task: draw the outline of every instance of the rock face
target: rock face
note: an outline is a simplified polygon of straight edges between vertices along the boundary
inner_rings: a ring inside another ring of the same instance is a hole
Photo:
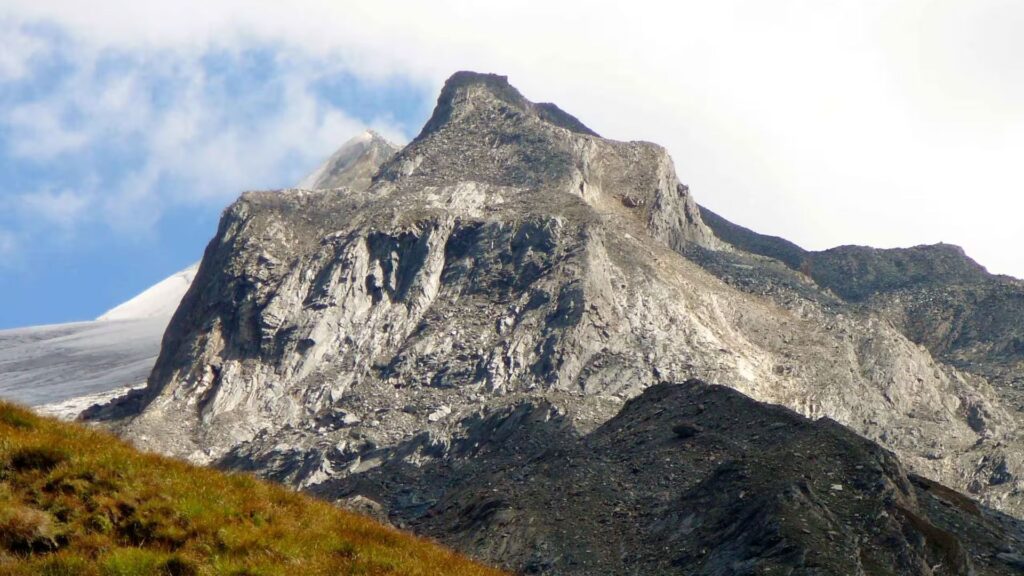
[[[1010,277],[992,275],[964,254],[958,246],[936,245],[887,250],[847,246],[808,255],[803,266],[817,283],[832,290],[843,298],[888,319],[910,339],[928,348],[934,356],[960,369],[986,377],[1017,413],[1024,412],[1024,282]]]
[[[433,115],[417,138],[379,168],[367,187],[248,193],[226,211],[192,287],[172,321],[147,388],[91,415],[118,418],[123,433],[143,447],[222,466],[249,469],[292,485],[317,489],[400,469],[409,477],[361,496],[386,503],[380,512],[412,523],[413,511],[437,510],[417,477],[477,456],[462,440],[494,414],[518,414],[537,425],[541,444],[546,427],[575,439],[608,422],[627,402],[659,382],[698,378],[725,384],[757,400],[787,406],[810,418],[828,417],[894,451],[913,472],[974,493],[999,509],[1022,513],[1020,419],[983,372],[960,369],[917,342],[887,313],[853,303],[795,268],[709,226],[666,152],[652,143],[607,141],[554,105],[530,103],[500,76],[458,73],[445,84]],[[758,498],[771,512],[805,504],[828,520],[835,494],[815,484],[813,497],[792,492],[795,504]],[[464,548],[523,567],[532,552],[503,551],[498,535],[481,545],[465,541]],[[887,463],[886,482],[899,487],[901,505],[921,516],[900,473]],[[915,521],[909,516],[876,525],[892,537]],[[664,543],[686,526],[682,516],[665,521]],[[709,489],[687,484],[694,506],[713,496]],[[731,490],[744,486],[743,467],[722,477]],[[930,558],[928,550],[911,546],[907,562]],[[764,239],[802,257],[798,247]],[[608,438],[603,427],[585,440]],[[737,532],[737,551],[750,544]],[[708,568],[708,574],[743,573]],[[752,447],[735,457],[752,458]]]
[[[227,212],[193,286],[167,333],[162,354],[141,403],[146,409],[131,425],[130,434],[167,451],[209,462],[260,436],[297,428],[323,429],[342,443],[354,430],[337,422],[337,414],[353,415],[379,443],[395,442],[424,424],[446,425],[438,408],[476,406],[484,396],[501,403],[525,393],[561,393],[593,404],[583,425],[592,426],[612,415],[622,401],[657,380],[657,372],[680,373],[697,350],[718,350],[727,334],[708,333],[703,320],[685,313],[690,303],[676,297],[685,274],[670,247],[693,243],[713,248],[718,245],[662,148],[646,143],[619,143],[599,139],[555,107],[532,105],[499,77],[465,74],[452,77],[425,132],[385,166],[371,188],[247,194]],[[674,343],[653,328],[669,315],[682,319]],[[665,267],[676,289],[662,292],[659,267]],[[416,406],[422,417],[395,408],[397,386],[403,405]],[[639,250],[651,253],[650,261],[635,258]],[[182,421],[181,410],[196,417]]]
[[[974,501],[905,471],[893,454],[827,418],[812,422],[785,408],[757,403],[728,388],[691,381],[684,384],[658,384],[627,403],[618,415],[588,435],[575,434],[570,415],[541,400],[498,410],[481,412],[447,448],[445,457],[420,465],[395,457],[375,469],[318,485],[314,493],[345,502],[368,495],[392,510],[392,520],[486,560],[525,573],[596,575],[629,574],[898,574],[902,575],[969,574],[1016,574],[1012,556],[1022,545],[1024,523],[978,506]],[[397,451],[422,451],[424,440],[415,440]]]

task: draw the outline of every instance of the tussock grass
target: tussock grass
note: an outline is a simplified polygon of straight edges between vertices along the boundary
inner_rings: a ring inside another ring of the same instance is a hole
[[[488,576],[500,574],[427,541],[405,534],[325,503],[245,475],[228,474],[137,451],[107,433],[43,418],[9,404],[0,403],[0,575],[88,576],[315,575],[424,575]]]

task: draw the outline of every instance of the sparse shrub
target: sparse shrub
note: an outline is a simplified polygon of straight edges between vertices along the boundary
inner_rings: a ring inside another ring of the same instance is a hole
[[[167,559],[161,567],[168,576],[196,576],[200,573],[197,565],[192,561],[181,556],[175,555]]]
[[[90,561],[80,556],[71,554],[62,554],[52,556],[45,561],[40,568],[40,576],[85,576],[96,573],[92,566]]]
[[[187,531],[180,527],[174,519],[164,515],[158,510],[139,510],[118,525],[118,532],[125,539],[134,545],[156,544],[173,549],[184,543],[188,537]]]
[[[86,524],[88,528],[96,531],[102,534],[108,534],[112,532],[114,528],[114,525],[109,516],[104,513],[98,512],[90,516]]]
[[[69,535],[68,541],[68,545],[62,553],[69,550],[84,558],[89,558],[91,561],[102,556],[115,547],[115,544],[108,535],[90,531],[86,527],[79,525],[76,530]]]
[[[10,506],[0,512],[0,544],[9,551],[22,553],[33,552],[44,552],[54,550],[58,547],[54,525],[52,517],[45,512],[24,506]]]
[[[23,412],[8,405],[0,405],[0,424],[6,425],[18,429],[31,429],[35,427],[34,419]]]
[[[9,458],[9,464],[12,469],[18,472],[36,470],[44,472],[48,472],[67,459],[67,453],[57,447],[49,446],[28,446],[13,451]]]
[[[350,542],[343,542],[339,544],[335,550],[335,553],[343,558],[350,559],[355,557],[358,552],[354,544]]]
[[[164,554],[159,552],[143,548],[119,548],[110,553],[101,561],[101,575],[106,576],[157,576],[161,574],[165,561]]]
[[[82,478],[66,476],[62,476],[55,478],[46,484],[44,488],[47,492],[64,494],[70,496],[87,494],[91,487],[90,481]]]

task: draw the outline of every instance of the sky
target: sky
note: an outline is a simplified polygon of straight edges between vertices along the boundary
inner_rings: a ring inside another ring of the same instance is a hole
[[[297,182],[350,137],[370,126],[398,143],[411,139],[427,119],[444,78],[461,69],[504,74],[531,100],[555,102],[607,138],[656,141],[671,152],[679,175],[700,202],[736,223],[818,250],[846,243],[890,247],[942,242],[957,244],[992,272],[1024,276],[1024,33],[1024,3],[1011,0],[916,0],[652,2],[524,1],[509,4],[440,0],[430,2],[260,1],[0,0],[0,291],[0,328],[90,319],[199,259],[224,207],[245,190],[280,188]]]

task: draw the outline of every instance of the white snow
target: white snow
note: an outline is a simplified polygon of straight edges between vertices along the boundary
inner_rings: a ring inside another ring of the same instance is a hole
[[[152,286],[133,298],[113,308],[96,319],[100,321],[129,320],[166,317],[169,321],[192,282],[200,264],[196,263]]]
[[[159,353],[162,336],[170,319],[191,283],[198,268],[198,263],[167,278],[104,314],[94,321],[31,327],[0,331],[0,398],[31,406],[44,405],[43,412],[70,419],[92,404],[123,394],[130,387],[142,385],[147,379]]]
[[[139,384],[146,380],[156,360],[167,317],[121,321],[97,321],[34,327],[0,331],[0,398],[26,405],[35,405],[58,402],[80,396],[89,395]]]
[[[0,398],[31,406],[45,405],[40,411],[71,419],[88,406],[123,394],[131,387],[144,384],[159,354],[161,339],[169,321],[191,283],[198,268],[196,264],[167,278],[104,314],[94,321],[31,327],[0,331]]]

